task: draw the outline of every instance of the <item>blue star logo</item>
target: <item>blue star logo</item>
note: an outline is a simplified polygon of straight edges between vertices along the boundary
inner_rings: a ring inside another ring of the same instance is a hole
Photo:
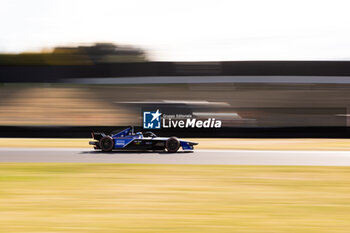
[[[156,110],[158,111],[152,112],[143,112],[143,128],[146,129],[159,129],[161,128],[161,124],[160,117],[162,113],[159,112],[159,109]]]

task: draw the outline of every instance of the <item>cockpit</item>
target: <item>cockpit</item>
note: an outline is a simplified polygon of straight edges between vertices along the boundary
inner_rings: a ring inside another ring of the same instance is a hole
[[[157,135],[150,131],[146,131],[148,132],[144,132],[143,135],[145,137],[153,137],[151,138],[157,137]]]
[[[138,136],[138,138],[146,137],[150,137],[152,138],[157,137],[157,135],[150,131],[144,132],[136,132],[135,134],[133,127],[130,127],[120,132],[116,133],[112,132],[113,137],[129,137]]]

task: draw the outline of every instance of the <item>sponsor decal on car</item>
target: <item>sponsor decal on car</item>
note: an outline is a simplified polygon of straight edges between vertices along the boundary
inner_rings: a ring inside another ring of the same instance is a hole
[[[116,145],[124,145],[125,143],[125,141],[123,140],[116,140]]]

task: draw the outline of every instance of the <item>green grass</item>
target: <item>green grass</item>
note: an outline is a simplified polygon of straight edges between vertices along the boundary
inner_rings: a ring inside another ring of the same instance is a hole
[[[80,233],[145,232],[213,232],[217,233],[226,232],[246,233],[251,232],[267,233],[282,232],[312,232],[316,233],[341,232],[350,232],[350,168],[344,167],[239,166],[163,165],[80,164],[6,163],[0,163],[0,233],[82,232]]]

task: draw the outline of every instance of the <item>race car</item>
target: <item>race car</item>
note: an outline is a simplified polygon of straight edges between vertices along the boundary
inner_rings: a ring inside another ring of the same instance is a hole
[[[125,150],[152,150],[154,151],[159,150],[166,151],[170,153],[174,153],[178,151],[181,146],[183,151],[190,151],[194,149],[194,145],[197,145],[198,143],[182,140],[175,137],[159,137],[152,132],[138,132],[134,133],[133,127],[128,127],[122,131],[115,133],[108,134],[96,132],[91,133],[94,140],[89,142],[89,145],[93,145],[95,149],[99,149],[105,152],[109,152],[114,149]]]

